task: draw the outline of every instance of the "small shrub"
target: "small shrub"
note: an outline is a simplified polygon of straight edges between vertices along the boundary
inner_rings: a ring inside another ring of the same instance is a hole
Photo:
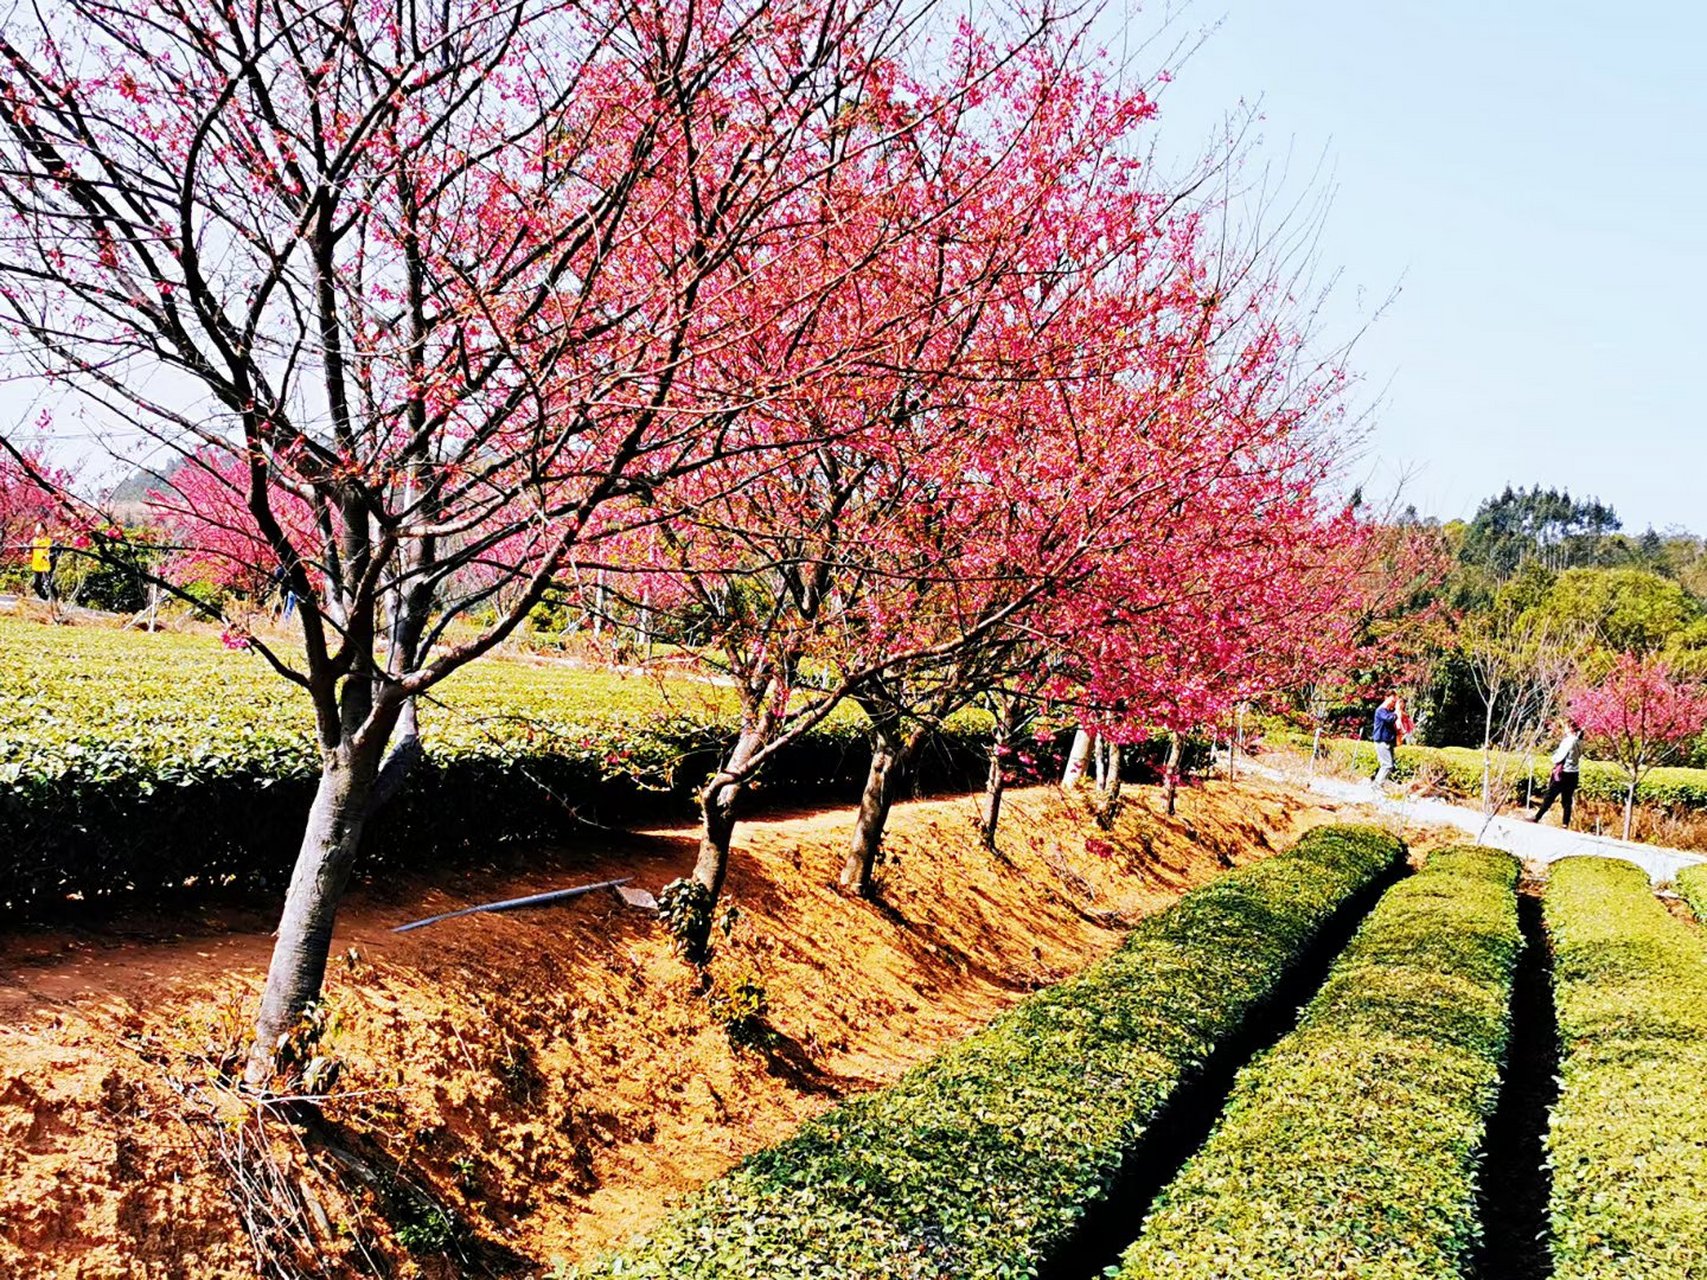
[[[768,1021],[768,993],[755,974],[747,974],[731,985],[716,984],[707,997],[710,1014],[723,1028],[731,1046],[736,1049],[761,1049],[773,1042],[775,1034]]]
[[[406,1196],[399,1201],[395,1223],[396,1240],[409,1252],[417,1254],[437,1254],[447,1252],[456,1243],[459,1233],[459,1225],[453,1215],[440,1206],[420,1197]]]
[[[709,889],[690,878],[678,878],[665,885],[657,896],[659,916],[673,940],[677,952],[687,961],[697,967],[704,967],[710,960],[709,936],[711,927],[713,904]]]
[[[1690,907],[1698,921],[1707,926],[1707,863],[1683,868],[1676,877],[1675,884],[1677,890]]]

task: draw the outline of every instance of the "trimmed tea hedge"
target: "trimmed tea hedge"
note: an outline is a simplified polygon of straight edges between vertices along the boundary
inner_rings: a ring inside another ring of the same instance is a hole
[[[127,633],[95,628],[52,628],[0,619],[0,914],[38,916],[75,901],[196,891],[275,893],[287,880],[319,771],[305,695],[270,672],[257,654],[226,650],[210,636]],[[727,691],[706,682],[657,679],[561,666],[487,660],[447,680],[421,714],[428,759],[375,824],[364,848],[363,870],[488,852],[498,842],[546,838],[574,829],[574,816],[607,823],[692,815],[694,790],[730,739],[732,710]],[[758,787],[819,801],[856,795],[868,765],[863,723],[850,708],[772,762]],[[954,721],[922,758],[917,785],[925,792],[973,785],[986,768],[987,724],[970,715]]]
[[[1543,906],[1554,957],[1554,984],[1562,1052],[1560,1096],[1553,1113],[1549,1139],[1553,1180],[1550,1209],[1555,1280],[1690,1280],[1707,1275],[1707,1091],[1707,939],[1665,910],[1640,869],[1620,861],[1585,857],[1562,860],[1552,868]]]
[[[1479,749],[1456,747],[1435,748],[1405,745],[1398,749],[1392,778],[1402,782],[1426,775],[1451,796],[1480,798],[1482,782],[1482,757]],[[1637,792],[1638,803],[1673,811],[1707,808],[1707,769],[1661,767],[1646,775]],[[1614,763],[1586,759],[1581,766],[1578,797],[1622,804],[1628,784],[1625,772]],[[1332,758],[1349,768],[1372,776],[1377,765],[1372,745],[1365,740],[1325,739],[1322,745]],[[1525,778],[1521,761],[1496,761],[1496,786],[1500,769],[1506,770],[1508,793],[1501,798],[1504,804],[1522,804],[1525,798]],[[1537,753],[1530,762],[1529,778],[1536,798],[1545,791],[1551,766],[1548,753]]]
[[[1120,1280],[1195,1280],[1218,1275],[1246,1280],[1291,1280],[1299,1276],[1398,1280],[1452,1280],[1465,1274],[1480,1233],[1475,1192],[1478,1150],[1496,1099],[1509,1030],[1510,993],[1521,940],[1514,894],[1518,863],[1504,852],[1467,848],[1434,853],[1424,870],[1389,890],[1358,932],[1294,1031],[1241,1072],[1218,1127],[1161,1197],[1118,1273]]]
[[[1678,891],[1688,904],[1698,920],[1707,926],[1707,863],[1683,868],[1674,879]]]
[[[845,1104],[706,1187],[633,1250],[572,1273],[582,1278],[886,1277],[895,1280],[988,1280],[1028,1276],[1071,1236],[1088,1208],[1106,1196],[1122,1163],[1170,1097],[1272,994],[1340,910],[1399,866],[1405,846],[1386,832],[1335,826],[1310,832],[1287,853],[1227,875],[1140,924],[1115,954],[1068,981],[1038,994],[886,1089]]]

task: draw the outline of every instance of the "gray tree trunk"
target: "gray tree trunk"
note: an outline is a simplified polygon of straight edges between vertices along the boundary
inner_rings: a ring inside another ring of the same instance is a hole
[[[994,850],[997,845],[995,840],[1005,788],[1005,778],[999,757],[992,751],[981,808],[980,830],[981,840],[985,848]]]
[[[1485,813],[1492,814],[1496,809],[1492,795],[1492,728],[1494,713],[1494,704],[1490,698],[1486,706],[1484,727],[1482,800]]]
[[[1105,829],[1111,828],[1119,810],[1122,785],[1121,773],[1123,748],[1113,741],[1108,741],[1105,748],[1107,753],[1105,780],[1098,794],[1096,818],[1098,825]]]
[[[304,1010],[320,996],[336,915],[371,808],[378,769],[374,751],[341,747],[325,753],[322,773],[295,865],[266,979],[253,1042],[245,1067],[245,1080],[253,1089],[265,1088],[274,1073],[274,1054],[282,1038],[291,1032]]]
[[[1183,756],[1183,741],[1180,733],[1174,732],[1169,735],[1168,755],[1164,767],[1164,791],[1167,815],[1175,815],[1180,766]]]
[[[1071,790],[1080,782],[1084,775],[1092,744],[1091,735],[1081,727],[1076,731],[1066,764],[1061,783],[1063,789]]]
[[[984,795],[981,808],[980,836],[984,847],[993,851],[1005,787],[1003,757],[1009,746],[1013,731],[1014,713],[1012,705],[1007,699],[1003,699],[998,713],[990,751]]]
[[[1633,827],[1633,812],[1638,786],[1638,776],[1633,773],[1628,787],[1624,809],[1622,838],[1626,841],[1630,840]]]
[[[913,747],[919,739],[919,734],[902,743],[889,734],[879,732],[874,738],[872,758],[839,882],[844,891],[866,897],[872,894],[876,861],[881,848],[885,826]]]
[[[764,725],[750,725],[741,732],[725,765],[701,792],[702,828],[700,844],[692,878],[707,890],[714,903],[720,894],[726,879],[735,820],[735,807],[747,784],[746,770],[768,741],[768,728]]]

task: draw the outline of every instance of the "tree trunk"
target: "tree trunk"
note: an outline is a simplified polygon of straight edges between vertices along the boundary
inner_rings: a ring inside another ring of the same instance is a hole
[[[420,738],[416,700],[410,697],[404,703],[392,736],[392,743],[379,769],[369,801],[369,817],[378,812],[400,792],[409,775],[426,756]]]
[[[374,752],[340,747],[325,754],[322,773],[291,879],[263,991],[254,1040],[246,1063],[245,1080],[252,1088],[263,1089],[272,1078],[279,1041],[292,1031],[304,1010],[320,997],[336,915],[369,813],[377,774]]]
[[[874,737],[872,758],[839,882],[844,891],[866,897],[872,895],[876,860],[881,847],[885,825],[912,750],[922,735],[916,735],[902,743],[891,734],[879,731]]]
[[[1082,727],[1076,730],[1061,782],[1062,789],[1071,790],[1081,781],[1084,775],[1092,744],[1091,735]]]
[[[1105,792],[1107,787],[1108,751],[1110,745],[1108,739],[1099,733],[1093,738],[1092,751],[1094,786],[1099,794]]]
[[[1638,780],[1636,776],[1632,775],[1627,791],[1623,820],[1623,833],[1622,838],[1626,841],[1630,840],[1633,827],[1633,810],[1638,787]]]
[[[1491,785],[1492,763],[1492,726],[1494,710],[1492,701],[1489,700],[1485,716],[1483,754],[1484,759],[1483,780],[1483,804],[1485,813],[1492,814],[1495,810],[1492,800]]]
[[[1164,791],[1167,814],[1171,816],[1175,814],[1180,765],[1183,757],[1183,738],[1177,731],[1169,734],[1168,753],[1163,773]]]
[[[1112,741],[1106,741],[1106,768],[1104,784],[1099,792],[1096,819],[1099,826],[1105,830],[1111,828],[1118,813],[1122,786],[1121,771],[1123,751],[1121,745]]]
[[[702,831],[692,879],[706,889],[714,903],[720,894],[726,878],[735,821],[734,806],[744,788],[744,783],[713,781],[701,794]]]
[[[1005,778],[999,757],[992,751],[981,809],[980,833],[983,846],[987,849],[994,851],[996,847],[995,839],[1005,787]]]
[[[769,720],[743,728],[725,765],[707,784],[701,793],[702,824],[701,839],[691,878],[707,892],[710,907],[714,907],[720,896],[727,876],[733,833],[736,823],[735,808],[748,782],[747,772],[754,758],[769,741],[770,725]],[[707,954],[712,916],[708,908],[702,926],[685,939],[690,954]]]
[[[1003,758],[1009,747],[1013,729],[1014,713],[1010,700],[1002,699],[998,712],[989,757],[989,764],[981,812],[980,836],[985,848],[994,851],[996,847],[995,839],[1005,787]]]

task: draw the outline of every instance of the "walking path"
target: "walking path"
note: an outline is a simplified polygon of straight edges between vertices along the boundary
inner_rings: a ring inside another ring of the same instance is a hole
[[[1547,864],[1569,856],[1594,855],[1623,859],[1642,868],[1656,884],[1671,880],[1681,868],[1707,861],[1702,854],[1617,839],[1549,825],[1534,824],[1519,816],[1497,815],[1490,818],[1479,809],[1431,797],[1408,796],[1396,790],[1380,796],[1369,783],[1279,769],[1245,760],[1240,767],[1270,779],[1304,786],[1313,792],[1351,803],[1369,804],[1407,824],[1451,826],[1472,835],[1477,842],[1511,852],[1522,859]]]

